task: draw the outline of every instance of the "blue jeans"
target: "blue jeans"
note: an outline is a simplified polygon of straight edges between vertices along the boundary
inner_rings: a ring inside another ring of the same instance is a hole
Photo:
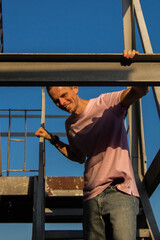
[[[84,237],[85,240],[136,240],[137,216],[139,209],[139,200],[136,196],[126,194],[120,191],[114,186],[110,186],[94,198],[83,203],[83,207],[84,215],[83,223]]]

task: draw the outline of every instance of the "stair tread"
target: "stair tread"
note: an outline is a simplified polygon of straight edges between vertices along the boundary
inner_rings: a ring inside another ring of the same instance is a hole
[[[46,231],[45,232],[45,238],[46,240],[53,239],[82,239],[83,237],[83,231],[81,230],[50,230],[52,231],[48,230]]]
[[[83,237],[83,230],[46,230],[45,233],[45,238],[46,240],[49,239],[76,239],[74,238],[78,239],[82,239]],[[137,232],[137,237],[142,237],[140,238],[147,237],[145,238],[151,237],[149,229],[138,229]]]

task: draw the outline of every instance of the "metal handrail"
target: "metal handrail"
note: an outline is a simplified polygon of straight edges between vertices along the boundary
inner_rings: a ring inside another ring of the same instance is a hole
[[[33,229],[32,240],[44,240],[45,238],[45,141],[43,137],[40,137],[39,142],[39,167],[38,178],[36,179],[34,184],[35,184],[36,191],[36,195],[34,199],[34,210],[35,208],[33,215]],[[41,127],[45,128],[45,91],[43,86],[42,89],[42,102],[41,121]]]

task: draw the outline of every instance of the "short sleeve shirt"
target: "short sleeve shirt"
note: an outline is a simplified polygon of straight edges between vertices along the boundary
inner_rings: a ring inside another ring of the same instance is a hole
[[[99,194],[111,184],[111,182],[118,178],[123,178],[123,183],[115,185],[120,191],[137,196],[139,195],[136,185],[133,171],[128,149],[127,133],[124,124],[124,116],[126,112],[126,108],[123,108],[120,102],[120,97],[123,91],[103,94],[96,98],[90,100],[82,114],[76,116],[72,115],[66,120],[66,131],[69,143],[74,152],[81,151],[86,157],[84,173],[84,201],[91,199]]]

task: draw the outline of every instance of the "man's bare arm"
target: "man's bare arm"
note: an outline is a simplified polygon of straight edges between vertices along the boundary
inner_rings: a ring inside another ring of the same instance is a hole
[[[137,86],[133,87],[135,86],[131,87],[123,91],[121,97],[120,101],[121,101],[122,106],[127,107],[128,107],[138,100],[139,99],[145,95],[149,92],[149,87],[147,86],[143,86],[135,87]],[[123,55],[125,58],[129,59],[133,59],[136,54],[137,56],[139,52],[135,50],[124,50]]]
[[[77,150],[76,154],[72,151],[70,145],[67,144],[59,140],[57,144],[55,144],[55,146],[64,156],[73,161],[81,163],[81,164],[84,163],[86,157],[85,156],[82,152],[78,151]]]
[[[148,86],[138,87],[133,87],[135,86],[131,87],[123,91],[121,95],[120,101],[122,105],[122,106],[127,107],[128,107],[138,100],[139,99],[145,95],[149,92],[149,88]]]
[[[67,144],[59,140],[54,145],[64,156],[73,161],[81,163],[84,163],[85,159],[85,155],[82,152],[78,151],[77,150],[76,154],[73,152],[70,146],[70,145]],[[38,137],[43,137],[47,140],[51,140],[51,135],[48,131],[41,127],[35,132],[35,135]]]

